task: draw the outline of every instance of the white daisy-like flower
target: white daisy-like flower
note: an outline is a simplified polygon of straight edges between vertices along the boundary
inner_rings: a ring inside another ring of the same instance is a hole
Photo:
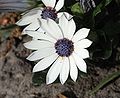
[[[64,84],[68,77],[70,72],[71,79],[75,82],[78,76],[78,69],[81,71],[86,73],[87,71],[87,67],[85,62],[86,61],[82,60],[89,57],[89,53],[87,49],[86,48],[90,46],[92,43],[93,42],[85,38],[88,36],[90,29],[84,28],[83,28],[79,30],[75,33],[76,27],[75,23],[73,19],[69,20],[66,18],[64,14],[63,14],[59,20],[59,24],[58,24],[54,21],[50,19],[44,20],[42,20],[42,24],[41,26],[46,32],[46,34],[41,33],[38,31],[33,31],[31,30],[27,31],[28,34],[33,37],[37,39],[28,42],[24,44],[25,47],[29,49],[36,50],[31,54],[26,58],[31,61],[41,60],[34,66],[33,71],[34,72],[36,72],[44,70],[49,67],[50,67],[46,77],[46,83],[48,84],[52,83],[56,80],[58,76],[60,77],[60,81],[63,85]]]
[[[42,1],[46,7],[42,8],[42,7],[35,8],[31,10],[28,12],[21,14],[23,15],[21,19],[16,23],[17,25],[22,26],[29,25],[23,30],[23,34],[26,34],[26,32],[24,31],[29,30],[39,30],[40,32],[44,32],[41,28],[40,30],[40,26],[38,22],[37,21],[38,17],[40,19],[45,19],[49,18],[55,20],[57,20],[62,14],[62,12],[57,13],[59,12],[58,11],[62,8],[64,4],[64,0],[42,0]]]

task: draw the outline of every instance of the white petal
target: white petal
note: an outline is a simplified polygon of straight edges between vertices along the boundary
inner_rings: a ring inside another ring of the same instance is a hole
[[[55,50],[53,46],[53,48],[49,47],[50,48],[43,48],[36,51],[30,54],[27,58],[28,60],[33,61],[39,60],[45,57],[49,56],[53,54],[55,54]]]
[[[41,28],[41,27],[40,25],[40,27],[37,31],[44,33],[46,32]]]
[[[73,16],[66,12],[59,12],[57,15],[59,19],[63,14],[64,14],[67,19],[69,20],[73,18]]]
[[[26,31],[29,30],[36,30],[41,27],[40,26],[40,25],[38,21],[36,20],[38,19],[34,19],[34,20],[35,21],[30,24],[25,28],[24,29],[22,34],[25,35],[23,34],[27,34]]]
[[[74,47],[74,49],[75,53],[79,55],[81,58],[86,59],[84,58],[89,58],[89,53],[87,49],[81,49],[81,46],[80,48],[78,47]]]
[[[49,41],[55,43],[57,41],[48,35],[46,34],[45,34],[42,32],[37,31],[27,30],[26,33],[27,34],[32,37],[36,39],[48,40]]]
[[[58,55],[57,54],[53,54],[53,55],[46,57],[41,60],[34,66],[33,71],[34,72],[36,72],[44,70],[47,68],[57,59]]]
[[[69,61],[67,57],[65,57],[64,60],[63,65],[60,72],[60,78],[61,84],[64,84],[68,77],[69,73]]]
[[[40,18],[40,14],[34,14],[34,15],[23,17],[17,22],[16,23],[17,25],[22,26],[27,25],[35,21],[35,19]]]
[[[57,0],[42,0],[42,1],[46,7],[50,7],[54,8],[56,1]]]
[[[63,14],[59,19],[59,24],[61,29],[62,29],[64,36],[65,37],[69,39],[71,39],[72,38],[74,33],[75,33],[76,27],[75,23],[73,19],[68,20],[65,14]]]
[[[56,11],[59,11],[64,5],[64,0],[58,0],[58,1],[55,7]]]
[[[89,33],[90,29],[85,28],[81,28],[83,29],[78,30],[73,37],[72,41],[75,42],[76,42],[87,37]]]
[[[48,25],[52,32],[54,36],[54,37],[58,39],[63,38],[63,35],[57,23],[51,19],[48,19]]]
[[[59,25],[65,37],[66,37],[66,34],[68,30],[68,21],[64,14],[59,18]]]
[[[69,57],[70,65],[70,75],[74,82],[75,81],[76,81],[78,74],[78,70],[74,60],[72,56]]]
[[[68,26],[67,30],[69,31],[66,32],[67,36],[67,38],[71,39],[72,38],[74,34],[76,29],[76,25],[73,19],[71,19],[70,21],[69,19]]]
[[[54,43],[48,41],[38,40],[33,40],[31,41],[30,41],[26,43],[24,43],[24,46],[29,49],[34,50],[36,50],[47,47],[54,47]]]
[[[74,53],[73,52],[73,57],[77,66],[79,69],[81,71],[86,73],[87,71],[87,67],[86,63],[81,57]]]
[[[38,20],[40,24],[42,29],[49,35],[54,38],[51,33],[53,32],[49,29],[48,23],[47,25],[47,20],[43,19],[40,20],[42,21]]]
[[[34,15],[40,13],[38,14],[42,13],[43,8],[41,7],[36,7],[38,8],[34,8],[30,10],[26,11],[20,15],[22,15],[22,18],[25,17]]]
[[[51,19],[47,19],[49,20],[41,20],[42,24],[41,26],[43,29],[44,30],[51,36],[54,38],[59,39],[63,38],[63,35],[57,23]]]
[[[49,70],[46,77],[46,83],[49,84],[55,81],[60,73],[61,69],[63,65],[63,60],[64,62],[63,58],[59,57],[53,64]]]
[[[93,42],[87,39],[84,39],[79,41],[75,43],[74,42],[74,47],[79,48],[88,48],[92,43]]]

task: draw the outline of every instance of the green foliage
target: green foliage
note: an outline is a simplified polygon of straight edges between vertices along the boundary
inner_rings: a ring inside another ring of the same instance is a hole
[[[83,21],[79,23],[80,26],[82,22],[83,28],[84,26],[91,27],[91,31],[88,37],[89,39],[93,41],[93,43],[91,47],[89,48],[91,55],[92,60],[94,61],[94,60],[99,62],[100,59],[104,60],[104,61],[109,59],[112,55],[113,54],[115,54],[113,50],[117,48],[119,44],[120,40],[119,38],[120,34],[120,15],[119,6],[118,6],[115,4],[111,12],[111,8],[107,7],[105,7],[111,3],[115,3],[116,2],[112,2],[112,0],[103,0],[99,5],[98,4],[94,10],[89,13],[88,12],[85,16],[84,14],[84,19]],[[115,79],[120,76],[120,72],[116,72],[112,74],[107,76],[105,79],[101,80],[99,84],[90,92],[90,94],[94,94],[106,85]],[[88,23],[90,22],[88,21],[93,20],[92,24]],[[118,11],[117,11],[113,9],[118,9]],[[94,26],[92,28],[91,24],[92,25]],[[111,58],[114,59],[115,61],[115,58]],[[90,17],[91,16],[93,17]]]
[[[33,74],[32,81],[34,85],[42,85],[40,84],[45,83],[46,73],[47,72],[42,72],[44,71],[40,72],[37,72]]]
[[[4,40],[10,36],[10,31],[0,31],[0,42]]]
[[[93,51],[92,54],[93,59],[100,59],[105,60],[109,58],[112,54],[112,42],[108,37],[105,32],[101,31],[97,31],[96,37],[97,35],[96,43],[94,43],[95,47],[94,45],[94,49],[92,48]]]
[[[102,11],[103,8],[104,10],[105,6],[106,6],[113,0],[104,0],[98,5],[97,5],[93,12],[93,17],[94,17]]]
[[[14,25],[9,25],[5,27],[0,27],[0,41],[2,41],[9,37],[11,33],[11,31],[17,26],[13,24]]]
[[[108,83],[118,77],[120,77],[120,71],[116,72],[115,72],[107,76],[107,77],[100,81],[100,83],[89,93],[90,95],[94,94],[100,89]]]
[[[75,3],[71,8],[72,13],[76,15],[82,15],[84,13],[79,3]]]

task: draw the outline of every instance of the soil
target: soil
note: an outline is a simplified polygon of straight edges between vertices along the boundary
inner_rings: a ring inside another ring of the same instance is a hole
[[[95,63],[94,65],[89,63],[88,64],[88,71],[87,75],[82,75],[84,74],[79,73],[79,76],[76,82],[74,82],[70,79],[68,79],[66,83],[63,85],[62,85],[58,82],[48,85],[45,84],[45,82],[43,82],[39,85],[35,85],[32,81],[33,73],[32,74],[32,69],[35,64],[35,63],[27,61],[26,58],[32,51],[26,49],[23,45],[23,43],[31,39],[27,36],[21,36],[19,33],[18,36],[9,37],[0,43],[0,98],[120,98],[120,78],[118,78],[106,85],[95,94],[93,95],[89,95],[89,93],[99,82],[110,74],[114,72],[116,72],[120,70],[120,64],[111,64],[111,65],[104,63]],[[43,78],[41,74],[39,77],[42,78]],[[21,31],[19,29],[19,28],[17,30]],[[45,80],[45,79],[46,78],[42,79]]]

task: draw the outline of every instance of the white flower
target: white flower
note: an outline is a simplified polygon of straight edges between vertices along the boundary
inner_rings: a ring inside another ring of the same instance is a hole
[[[58,11],[62,8],[64,4],[64,0],[42,0],[42,1],[46,7],[42,8],[43,7],[40,7],[33,9],[28,12],[23,13],[22,15],[23,15],[22,17],[16,24],[20,26],[29,25],[23,30],[23,34],[26,34],[26,32],[24,31],[29,30],[39,30],[40,32],[44,32],[40,27],[40,26],[37,19],[39,18],[39,19],[43,18],[42,19],[52,18],[50,19],[57,20],[57,18],[61,16],[62,12],[58,13]]]
[[[81,71],[86,73],[87,71],[87,67],[85,62],[86,61],[82,60],[89,57],[89,53],[87,49],[86,48],[90,46],[93,43],[89,40],[85,38],[88,36],[89,30],[90,29],[84,28],[83,28],[79,30],[75,33],[76,27],[75,23],[73,19],[70,20],[66,19],[65,15],[63,14],[61,18],[59,20],[59,24],[58,24],[54,21],[50,19],[44,20],[42,20],[42,24],[41,26],[46,32],[46,34],[41,33],[38,31],[27,31],[28,34],[33,37],[37,39],[28,42],[24,44],[25,47],[29,49],[36,50],[26,58],[31,61],[40,60],[34,67],[32,72],[36,72],[41,71],[49,67],[50,67],[46,77],[46,83],[49,84],[55,81],[58,76],[60,77],[60,81],[63,85],[64,84],[68,77],[69,73],[73,81],[76,81],[78,74],[78,69]]]

